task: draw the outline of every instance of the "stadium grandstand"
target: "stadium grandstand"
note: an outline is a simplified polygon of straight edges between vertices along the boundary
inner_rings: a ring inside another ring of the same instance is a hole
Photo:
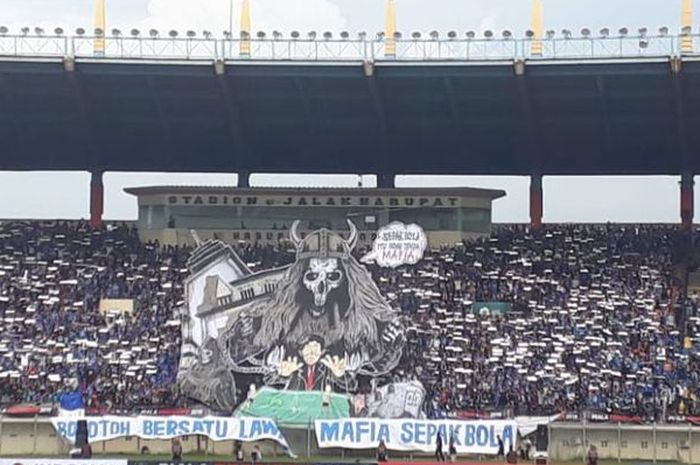
[[[488,239],[431,251],[418,265],[391,269],[370,266],[373,278],[409,322],[410,342],[396,376],[419,380],[431,387],[425,407],[429,418],[440,418],[486,412],[537,415],[591,411],[629,415],[650,421],[680,415],[700,416],[700,372],[696,337],[683,344],[676,320],[670,275],[676,228],[657,226],[581,226],[551,226],[536,234],[521,226],[498,226]],[[116,224],[97,230],[84,223],[18,222],[2,224],[3,252],[3,299],[1,399],[3,405],[56,402],[67,380],[80,379],[89,411],[104,412],[194,405],[178,393],[175,384],[180,343],[179,309],[185,305],[183,295],[189,249],[140,243],[133,228]],[[291,264],[294,252],[282,242],[279,247],[238,245],[235,252],[253,269],[262,270]],[[125,313],[99,307],[101,299],[134,299],[133,312]],[[688,298],[690,334],[698,334],[697,299]],[[488,302],[502,302],[508,305],[491,309]]]
[[[96,0],[95,31],[0,30],[0,119],[17,123],[1,126],[0,170],[90,171],[90,220],[9,220],[0,222],[0,464],[71,464],[55,457],[89,460],[99,455],[113,465],[172,462],[253,463],[266,459],[307,463],[439,461],[553,463],[619,461],[697,463],[700,453],[700,250],[694,218],[694,175],[700,171],[695,111],[700,37],[693,31],[691,0],[682,0],[682,31],[545,31],[542,0],[533,0],[532,28],[521,38],[491,31],[403,36],[397,29],[395,1],[387,0],[386,29],[378,35],[252,33],[250,0],[242,0],[240,36],[150,31],[107,31],[105,0]],[[544,224],[542,178],[551,175],[623,175],[672,175],[680,177],[680,224]],[[103,174],[108,171],[237,172],[240,180],[236,187],[149,186],[125,189],[138,198],[139,216],[135,223],[103,220]],[[399,174],[521,175],[530,177],[529,224],[492,224],[491,204],[507,194],[492,188],[395,188]],[[251,188],[251,173],[376,173],[378,188]]]

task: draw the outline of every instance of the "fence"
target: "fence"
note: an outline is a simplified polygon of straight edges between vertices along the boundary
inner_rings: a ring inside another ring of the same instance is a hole
[[[641,460],[653,463],[671,461],[682,463],[700,463],[700,427],[689,425],[663,425],[659,424],[639,425],[604,423],[562,423],[554,422],[549,427],[549,452],[552,462],[578,460],[584,457],[590,444],[596,445],[601,460]],[[21,419],[0,417],[0,456],[66,456],[69,446],[58,436],[47,418]],[[346,451],[338,449],[321,449],[317,448],[313,427],[300,429],[282,429],[292,449],[302,461],[311,457],[326,457],[330,460],[339,458],[347,460],[370,459],[374,457],[374,450],[362,450]],[[120,454],[139,455],[145,446],[151,454],[170,454],[170,442],[161,440],[147,440],[131,437],[92,444],[95,455],[113,455]],[[188,436],[181,440],[185,454],[221,456],[233,456],[234,445],[232,441],[214,442],[200,436]],[[284,452],[278,444],[270,442],[262,446],[263,455],[267,457],[283,456]],[[395,459],[418,458],[419,454],[389,453]]]
[[[161,37],[154,33],[151,37],[131,36],[98,37],[82,35],[71,36],[57,35],[13,35],[0,32],[0,57],[46,58],[61,57],[131,60],[179,60],[192,61],[203,60],[310,61],[458,61],[549,60],[623,59],[656,58],[675,56],[700,56],[700,35],[673,35],[598,37],[555,37],[540,39],[535,44],[534,39],[457,37],[441,38],[437,35],[427,38],[393,39],[388,47],[385,38],[371,39],[364,36],[357,38],[335,38],[327,33],[321,39],[312,34],[304,37],[284,38],[277,34],[270,38],[260,37],[245,39],[198,37],[191,34],[187,37]],[[95,48],[96,41],[104,42],[97,52]]]

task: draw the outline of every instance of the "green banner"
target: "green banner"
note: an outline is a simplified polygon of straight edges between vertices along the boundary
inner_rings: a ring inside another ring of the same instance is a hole
[[[477,315],[485,316],[489,316],[502,315],[506,314],[510,311],[511,307],[511,303],[501,302],[474,302],[472,305],[472,312]]]
[[[324,393],[319,391],[281,391],[267,387],[261,389],[252,400],[244,402],[236,412],[234,416],[241,417],[268,418],[275,420],[280,426],[289,427],[306,427],[317,419],[337,419],[350,417],[350,397],[342,394],[331,394],[330,403],[327,407],[322,406]]]

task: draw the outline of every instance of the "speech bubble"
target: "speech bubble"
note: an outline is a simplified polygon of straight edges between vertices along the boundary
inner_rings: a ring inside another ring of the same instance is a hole
[[[418,224],[411,224],[407,225],[401,222],[393,222],[388,225],[379,229],[371,251],[360,259],[362,263],[376,263],[378,266],[386,268],[394,268],[404,265],[415,265],[423,258],[427,245],[427,238],[423,229]]]

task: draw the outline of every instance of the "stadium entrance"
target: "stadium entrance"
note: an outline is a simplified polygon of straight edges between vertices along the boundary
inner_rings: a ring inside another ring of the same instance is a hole
[[[157,240],[162,244],[191,244],[194,240],[191,231],[195,231],[201,240],[217,239],[227,242],[248,242],[275,243],[287,239],[289,227],[296,220],[301,220],[302,228],[309,230],[324,228],[343,231],[347,228],[346,220],[351,220],[359,229],[359,243],[368,244],[373,240],[378,229],[394,221],[418,224],[425,230],[430,246],[438,246],[484,236],[490,233],[493,201],[506,195],[504,191],[472,188],[407,188],[385,189],[356,188],[344,189],[312,188],[161,187],[125,188],[125,192],[137,196],[139,205],[138,226],[142,241]]]

